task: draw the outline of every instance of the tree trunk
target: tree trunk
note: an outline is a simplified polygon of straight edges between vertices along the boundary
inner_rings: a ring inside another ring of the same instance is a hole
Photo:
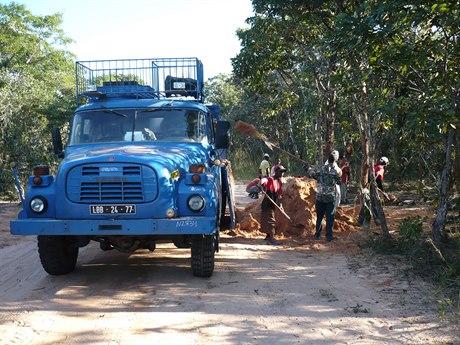
[[[365,123],[368,122],[367,118],[367,114],[362,114],[358,108],[355,112],[356,118],[357,123],[360,135],[361,147],[362,154],[361,171],[361,188],[365,187],[368,182],[369,162],[369,141],[367,133],[365,129]]]
[[[360,134],[361,143],[363,156],[361,170],[361,182],[363,189],[368,183],[369,179],[369,175],[371,176],[370,181],[370,196],[376,208],[377,212],[379,218],[383,236],[388,237],[390,236],[381,200],[379,196],[375,179],[373,166],[374,164],[374,160],[369,158],[375,156],[375,152],[373,144],[373,135],[366,107],[367,91],[365,83],[363,83],[361,99],[355,95],[354,99],[356,108],[356,118]]]
[[[323,108],[321,102],[321,88],[320,83],[318,79],[316,79],[316,84],[318,95],[319,102],[318,103],[318,110],[316,118],[316,127],[313,129],[316,134],[316,139],[317,149],[318,151],[316,156],[315,157],[316,163],[318,164],[322,163],[323,157],[323,149],[322,140],[323,140],[322,136],[323,126],[322,128],[323,120]]]
[[[325,142],[326,140],[325,155],[328,156],[323,158],[327,158],[334,148],[335,134],[334,130],[335,124],[336,110],[337,94],[335,90],[331,90],[329,89],[327,93],[327,102],[326,125],[326,129]]]
[[[441,177],[439,187],[439,199],[437,211],[435,220],[432,227],[432,234],[433,240],[436,244],[440,244],[441,235],[444,230],[446,222],[448,209],[447,200],[448,199],[447,190],[449,182],[449,173],[451,168],[452,150],[453,145],[455,136],[455,129],[451,127],[448,132],[445,148],[446,153],[445,156],[445,161],[443,169],[441,173]]]
[[[337,105],[337,92],[333,84],[331,85],[330,75],[323,82],[318,76],[315,76],[316,87],[318,92],[319,106],[323,109],[321,118],[324,122],[325,129],[324,137],[318,147],[322,153],[319,157],[320,164],[325,161],[334,148],[335,132],[335,121]],[[335,57],[332,57],[329,72],[329,74],[333,73],[335,67],[334,66]],[[324,151],[322,147],[325,141]],[[322,104],[322,99],[324,103]]]
[[[288,129],[290,139],[292,147],[293,147],[295,156],[299,157],[299,152],[294,136],[294,132],[292,124],[292,120],[291,115],[289,110],[286,111],[287,115],[289,128]]]
[[[455,136],[455,144],[454,165],[454,185],[458,193],[459,191],[460,193],[460,126],[457,126]]]
[[[368,145],[369,154],[370,160],[369,157],[366,163],[368,169],[365,170],[370,177],[370,195],[372,202],[376,208],[378,217],[380,221],[380,226],[384,237],[390,237],[389,232],[384,211],[375,178],[374,169],[374,162],[375,152],[372,138],[373,138],[367,113],[366,113],[364,118],[368,120],[364,124]]]
[[[380,221],[380,226],[384,237],[390,237],[388,226],[386,220],[386,218],[382,204],[381,198],[377,188],[378,188],[376,183],[374,174],[371,174],[371,180],[370,182],[372,186],[371,190],[370,188],[371,194],[371,198],[376,206],[377,213]],[[372,165],[373,167],[373,161],[372,163],[371,161]]]

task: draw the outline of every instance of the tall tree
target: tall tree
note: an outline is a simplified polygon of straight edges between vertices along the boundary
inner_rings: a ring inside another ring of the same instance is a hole
[[[456,131],[460,123],[460,51],[459,40],[460,36],[459,7],[456,1],[445,2],[437,4],[430,1],[377,1],[370,2],[366,19],[370,34],[362,35],[373,47],[372,61],[383,70],[380,74],[388,79],[392,77],[400,89],[405,89],[404,96],[397,100],[406,106],[409,101],[413,116],[407,118],[406,125],[423,136],[425,141],[431,142],[440,152],[444,151],[444,161],[440,160],[439,200],[436,220],[433,225],[433,237],[436,242],[440,242],[440,237],[446,223],[448,198],[447,187],[449,183],[452,164]]]
[[[257,85],[263,85],[269,77],[275,74],[283,81],[277,85],[291,90],[291,94],[284,94],[282,98],[297,97],[296,103],[307,103],[311,100],[303,98],[306,94],[310,95],[312,88],[317,96],[317,108],[315,121],[317,134],[318,149],[321,153],[317,160],[322,161],[334,147],[335,136],[336,114],[338,107],[337,90],[333,77],[335,73],[337,64],[335,51],[331,50],[324,38],[334,29],[334,16],[345,9],[343,2],[308,2],[297,0],[282,1],[278,0],[253,0],[255,16],[248,19],[251,29],[237,33],[242,41],[243,49],[233,61],[235,71],[238,76],[258,80]],[[293,121],[288,111],[288,124]],[[294,138],[295,133],[289,135]]]
[[[216,104],[220,106],[221,112],[221,116],[228,118],[234,113],[236,107],[239,103],[241,98],[242,90],[236,84],[230,75],[220,74],[212,78],[209,78],[205,83],[205,97],[207,101]]]
[[[1,159],[0,170],[0,183],[5,190],[9,187],[10,175],[6,170],[8,161],[19,161],[24,169],[29,170],[30,166],[41,163],[52,161],[49,128],[53,126],[62,125],[68,121],[74,99],[73,55],[64,49],[70,41],[59,27],[62,22],[61,14],[57,14],[49,16],[34,16],[22,5],[12,3],[8,5],[0,5],[0,155]]]
[[[285,120],[281,116],[286,108],[292,115],[295,108],[300,115],[302,106],[307,104],[311,107],[310,124],[322,134],[315,138],[328,143],[324,149],[329,150],[333,142],[338,123],[347,123],[353,113],[362,148],[362,184],[368,181],[367,174],[374,161],[383,154],[390,156],[394,163],[392,171],[400,176],[440,176],[438,220],[433,229],[433,237],[437,239],[445,220],[448,193],[443,193],[449,182],[450,170],[459,166],[459,100],[459,9],[457,1],[445,1],[441,3],[425,0],[420,1],[386,0],[351,1],[253,0],[255,16],[248,19],[250,29],[238,32],[243,48],[233,62],[235,74],[246,81],[246,89],[269,101],[261,104],[269,105],[279,120]],[[290,118],[295,120],[296,116],[286,118],[291,137],[298,137],[302,131],[291,125]],[[261,117],[263,122],[270,118],[270,111],[264,110]],[[282,108],[279,95],[290,107]],[[383,224],[383,233],[387,232]],[[323,145],[318,145],[319,152]],[[442,174],[435,174],[442,169]]]

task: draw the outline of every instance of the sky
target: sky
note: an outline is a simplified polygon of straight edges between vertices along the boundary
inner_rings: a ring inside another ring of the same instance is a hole
[[[231,59],[239,53],[241,46],[236,34],[236,29],[248,27],[244,20],[253,15],[251,0],[14,0],[14,2],[24,5],[34,15],[40,16],[53,14],[57,12],[62,13],[63,22],[61,26],[67,36],[76,42],[66,47],[81,60],[86,61],[91,60],[135,58],[152,58],[197,57],[203,62],[205,80],[220,73],[232,73]],[[1,4],[9,4],[10,0],[0,0]]]

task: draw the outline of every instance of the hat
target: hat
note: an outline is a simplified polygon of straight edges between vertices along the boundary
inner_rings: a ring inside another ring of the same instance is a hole
[[[285,167],[280,164],[276,166],[274,170],[275,172],[278,171],[282,172],[286,172],[287,170]]]
[[[337,150],[333,150],[331,153],[331,154],[333,157],[335,162],[338,161],[339,157],[339,152]]]
[[[389,159],[386,157],[384,156],[380,158],[380,164],[387,165],[389,163]]]
[[[265,153],[264,156],[265,157],[269,158],[269,154]]]

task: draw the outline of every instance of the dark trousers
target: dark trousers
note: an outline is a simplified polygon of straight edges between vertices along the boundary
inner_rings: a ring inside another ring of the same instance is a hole
[[[325,203],[318,200],[316,200],[316,210],[317,216],[315,237],[319,238],[321,236],[323,221],[324,216],[326,216],[326,239],[332,239],[333,235],[333,229],[335,214],[335,201]]]
[[[275,210],[272,208],[267,208],[269,207],[265,208],[262,208],[261,213],[261,231],[268,234],[270,237],[270,239],[274,239],[275,233],[275,227],[276,223],[275,218]]]

